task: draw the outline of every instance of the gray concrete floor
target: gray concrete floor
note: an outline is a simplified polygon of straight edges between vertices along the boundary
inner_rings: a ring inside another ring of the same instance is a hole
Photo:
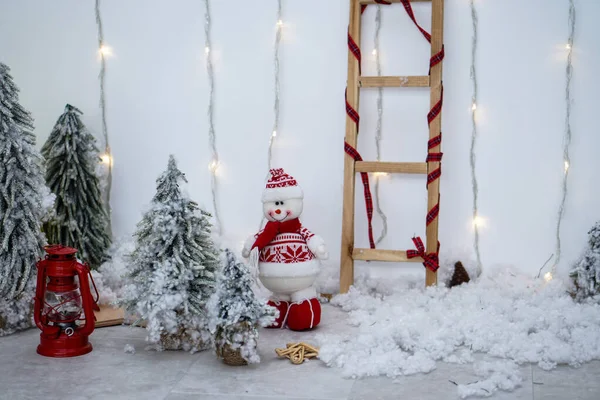
[[[39,331],[33,329],[0,339],[0,399],[13,400],[29,399],[58,400],[103,399],[236,400],[336,399],[395,400],[458,399],[456,388],[449,380],[464,384],[477,380],[470,365],[438,363],[438,368],[430,373],[392,379],[383,377],[355,380],[343,379],[339,370],[327,367],[319,360],[311,360],[299,366],[293,365],[286,359],[278,359],[273,350],[291,341],[310,341],[317,332],[336,332],[353,329],[346,324],[345,313],[329,305],[324,305],[322,323],[316,331],[301,333],[284,330],[261,330],[260,348],[262,362],[257,365],[242,367],[230,367],[223,364],[209,351],[193,354],[182,352],[156,352],[144,350],[144,329],[121,326],[96,329],[91,338],[95,349],[90,354],[70,359],[53,359],[36,355]],[[577,368],[563,367],[547,372],[529,364],[521,367],[525,381],[522,387],[513,392],[497,392],[491,399],[600,400],[600,361]],[[123,352],[126,344],[133,344],[136,349],[135,355]]]

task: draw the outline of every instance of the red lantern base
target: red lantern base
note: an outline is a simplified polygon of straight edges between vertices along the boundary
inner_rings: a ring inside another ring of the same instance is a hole
[[[86,354],[92,351],[92,345],[88,340],[88,336],[81,335],[76,332],[71,336],[67,336],[66,334],[61,332],[58,338],[54,336],[46,336],[42,333],[40,336],[40,344],[37,348],[37,353],[47,357],[73,357]]]

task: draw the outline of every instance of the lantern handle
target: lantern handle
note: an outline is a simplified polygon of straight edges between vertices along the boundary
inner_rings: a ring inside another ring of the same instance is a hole
[[[89,265],[85,265],[77,262],[73,265],[78,275],[81,295],[85,317],[85,325],[79,328],[82,335],[90,335],[93,331],[95,327],[95,317],[94,310],[97,306],[92,297],[88,276],[91,276]]]
[[[87,267],[88,271],[89,278],[90,278],[95,292],[96,294],[96,298],[94,301],[95,305],[94,309],[97,311],[100,311],[100,309],[98,305],[99,299],[99,293],[95,284],[92,273],[91,272],[91,268],[88,262],[86,262],[83,264]]]

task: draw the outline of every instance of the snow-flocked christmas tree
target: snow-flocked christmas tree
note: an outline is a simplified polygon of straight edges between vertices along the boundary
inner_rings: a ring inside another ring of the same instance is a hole
[[[575,265],[570,274],[574,281],[576,289],[575,293],[575,297],[580,300],[600,295],[600,221],[598,221],[588,233],[588,246],[582,256]]]
[[[252,289],[253,281],[248,267],[237,260],[235,256],[230,250],[226,249],[226,259],[224,267],[217,280],[217,289],[210,303],[211,325],[211,331],[214,335],[214,342],[218,356],[226,360],[227,357],[232,357],[232,353],[237,353],[247,363],[257,363],[261,361],[257,351],[258,327],[272,324],[277,316],[277,310],[267,305],[266,301],[259,301]]]
[[[108,217],[103,204],[96,167],[100,159],[95,138],[88,131],[80,118],[81,111],[67,103],[64,113],[60,116],[42,149],[42,153],[46,162],[46,181],[51,190],[56,196],[55,208],[56,214],[54,218],[44,224],[43,229],[46,234],[48,242],[52,244],[60,244],[78,249],[80,258],[89,263],[92,269],[97,269],[106,258],[111,241],[107,231]]]
[[[125,285],[123,289],[123,297],[119,302],[127,311],[146,321],[147,339],[156,350],[183,350],[192,352],[208,349],[211,345],[206,304],[214,292],[216,275],[220,265],[219,253],[211,237],[210,214],[199,208],[197,204],[181,192],[180,184],[187,181],[184,175],[177,167],[174,157],[170,156],[167,169],[157,180],[157,190],[150,207],[138,224],[135,249],[131,255],[129,269],[125,276]]]
[[[42,255],[45,239],[40,226],[46,210],[49,191],[44,183],[43,163],[39,153],[35,148],[35,137],[32,132],[33,128],[33,120],[29,112],[19,104],[18,91],[7,65],[0,63],[0,228],[0,337],[32,326],[32,300],[35,289],[35,265]]]

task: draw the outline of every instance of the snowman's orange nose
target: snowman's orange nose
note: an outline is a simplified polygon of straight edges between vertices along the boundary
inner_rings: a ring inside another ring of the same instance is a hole
[[[280,211],[282,210],[279,209],[275,210],[276,215],[277,214],[280,214],[282,212]]]

